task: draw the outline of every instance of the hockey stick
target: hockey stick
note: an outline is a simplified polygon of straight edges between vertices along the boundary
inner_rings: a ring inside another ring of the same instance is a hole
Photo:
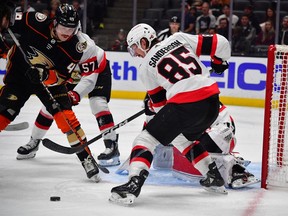
[[[72,132],[75,134],[81,145],[84,144],[84,141],[78,133],[72,126],[69,120],[66,115],[65,115],[61,109],[59,104],[55,99],[43,81],[39,80],[43,87],[46,92],[49,96],[52,101],[52,105],[54,109],[57,109],[62,115],[65,120],[69,126]],[[18,40],[15,36],[13,32],[12,32],[9,27],[7,30],[10,35],[15,43],[17,47],[18,47],[22,54],[26,63],[30,65],[30,66],[34,66],[33,65],[28,59]],[[91,153],[89,149],[87,149],[87,153],[90,155],[91,155],[92,160],[101,171],[105,173],[109,173],[109,170],[106,168],[99,165],[94,158]]]
[[[29,128],[29,123],[27,122],[20,122],[22,123],[11,124],[7,126],[4,130],[7,131],[16,131],[23,130]]]
[[[58,144],[46,138],[42,142],[45,147],[53,151],[54,151],[65,154],[73,154],[82,151],[83,149],[84,148],[98,140],[103,136],[125,125],[129,122],[133,120],[141,115],[146,111],[144,109],[142,110],[130,117],[117,124],[113,127],[106,131],[93,138],[85,143],[76,147],[66,147]]]

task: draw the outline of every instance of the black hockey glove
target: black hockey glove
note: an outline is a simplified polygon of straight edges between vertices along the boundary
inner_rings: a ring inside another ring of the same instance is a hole
[[[144,103],[145,115],[150,116],[152,116],[156,114],[152,107],[151,102],[149,97],[147,97],[144,99]]]
[[[212,70],[209,72],[213,72],[220,75],[227,69],[229,68],[229,65],[227,61],[222,61],[222,59],[218,58],[219,57],[213,56],[211,62],[211,66]]]
[[[39,64],[35,64],[37,65],[32,66],[26,71],[25,75],[29,78],[31,82],[35,84],[39,84],[39,83],[44,81],[48,78],[48,74],[49,72],[47,68],[43,65]]]

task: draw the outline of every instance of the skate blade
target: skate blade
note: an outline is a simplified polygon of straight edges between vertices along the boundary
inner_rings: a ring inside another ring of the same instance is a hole
[[[239,179],[235,181],[231,184],[231,188],[236,189],[237,189],[249,186],[261,182],[261,180],[257,178],[253,177],[254,178],[249,178],[248,181],[244,182],[243,183],[242,179]]]
[[[96,183],[100,182],[102,180],[99,174],[99,173],[95,175],[90,178],[90,180],[91,180]]]
[[[110,202],[116,204],[124,206],[131,206],[134,202],[136,197],[134,196],[136,195],[131,194],[127,194],[127,197],[123,198],[118,194],[113,192],[112,193],[109,199]]]
[[[112,158],[108,160],[99,160],[99,164],[104,167],[107,167],[116,166],[120,165],[120,161],[118,156],[113,158]]]
[[[228,193],[228,192],[224,186],[219,187],[213,186],[209,186],[211,187],[203,187],[206,191],[214,193],[227,195]]]
[[[22,160],[31,159],[35,157],[36,156],[36,152],[31,152],[28,154],[24,155],[18,154],[16,158],[18,160]]]

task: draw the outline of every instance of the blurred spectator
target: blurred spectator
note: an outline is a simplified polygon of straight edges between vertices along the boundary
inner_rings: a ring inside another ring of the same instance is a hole
[[[205,34],[210,33],[210,29],[214,29],[215,27],[216,20],[215,16],[209,13],[210,8],[209,7],[209,3],[205,2],[203,2],[202,7],[202,13],[201,15],[197,17],[196,22],[196,34]]]
[[[198,12],[199,10],[199,13],[202,9],[202,7],[203,1],[201,0],[195,0],[192,5],[192,7],[195,7]]]
[[[216,30],[217,33],[223,36],[228,39],[229,31],[229,24],[228,19],[224,17],[225,18],[221,18],[219,22],[218,28]]]
[[[242,54],[248,54],[250,50],[250,47],[255,39],[256,35],[256,30],[250,23],[249,17],[246,15],[242,15],[241,19],[240,20],[240,25],[235,28],[232,37],[232,50],[235,52],[239,52]]]
[[[282,27],[279,33],[279,38],[278,43],[282,45],[288,45],[288,16],[284,16],[286,17],[283,17],[281,27]]]
[[[259,34],[261,32],[261,28],[257,17],[254,13],[253,10],[253,6],[251,5],[247,5],[244,9],[243,13],[245,14],[243,15],[247,15],[250,21],[250,24],[255,28],[256,32],[256,34]],[[239,21],[238,22],[239,24]]]
[[[111,47],[111,50],[114,51],[127,51],[127,45],[128,47],[126,40],[126,34],[124,30],[125,29],[120,29],[117,35],[117,37]]]
[[[84,12],[82,8],[81,7],[81,0],[73,0],[72,3],[72,4],[77,11],[79,15],[80,21],[83,29],[83,16]],[[86,17],[86,33],[91,37],[93,36],[92,23],[90,19],[88,18],[90,17]]]
[[[73,7],[77,10],[81,23],[83,23],[83,11],[81,7],[80,6],[81,3],[80,0],[73,0],[72,3]]]
[[[276,13],[273,7],[269,7],[266,9],[266,13],[265,20],[264,22],[260,24],[260,26],[263,32],[263,29],[264,31],[266,21],[270,20],[272,23],[273,28],[275,29],[276,27]]]
[[[229,18],[230,20],[230,5],[226,4],[224,4],[222,10],[223,14],[222,14],[217,18],[216,22],[216,26],[219,26],[219,22],[222,18],[226,18],[230,23]],[[232,15],[232,29],[234,29],[235,28],[237,23],[239,19],[239,17],[237,15],[233,14]]]
[[[275,30],[273,26],[272,21],[269,20],[265,22],[265,26],[263,31],[260,32],[256,38],[255,43],[255,45],[270,45],[275,43]]]
[[[51,18],[54,18],[56,13],[57,9],[61,3],[60,0],[51,0],[50,4],[50,8],[48,16]]]
[[[194,34],[196,33],[195,29],[195,25],[197,16],[197,11],[196,7],[192,6],[191,8],[190,6],[186,4],[185,9],[185,15],[184,32],[187,33]]]
[[[88,7],[87,8],[87,12],[89,17],[93,22],[94,28],[97,29],[104,29],[104,17],[107,9],[106,0],[87,0],[88,4],[87,2]]]
[[[162,41],[163,40],[167,38],[176,32],[179,32],[180,30],[180,20],[177,16],[173,16],[173,18],[172,16],[169,23],[169,27],[159,32],[157,36],[158,40]]]
[[[21,0],[19,1],[20,5],[19,6],[15,8],[15,12],[22,12],[22,13],[26,11],[24,11],[25,7],[25,0]],[[34,8],[30,6],[29,1],[27,1],[27,10],[28,12],[35,11],[35,10]]]
[[[210,11],[216,18],[222,14],[222,4],[221,0],[210,0]]]

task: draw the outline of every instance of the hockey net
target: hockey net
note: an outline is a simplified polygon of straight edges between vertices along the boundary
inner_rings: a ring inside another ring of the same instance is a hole
[[[270,45],[268,52],[267,70],[266,89],[265,107],[264,118],[263,147],[262,162],[262,177],[261,187],[266,188],[272,186],[288,187],[288,46],[282,45]]]

